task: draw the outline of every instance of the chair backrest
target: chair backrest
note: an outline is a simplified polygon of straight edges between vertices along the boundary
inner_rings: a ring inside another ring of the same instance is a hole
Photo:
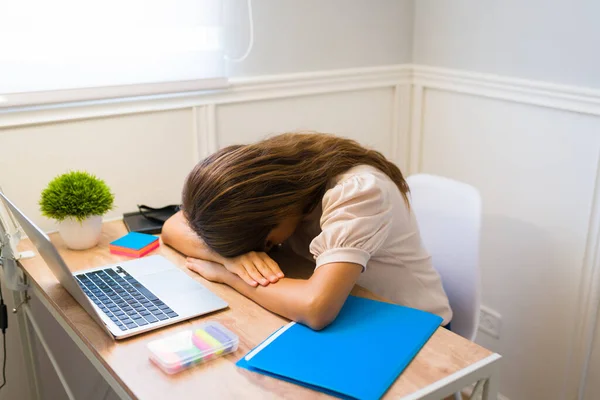
[[[424,246],[432,256],[433,265],[440,275],[453,311],[452,331],[470,340],[474,339],[479,321],[480,297],[479,252],[481,217],[481,198],[479,192],[473,187],[467,184],[443,177],[425,174],[417,174],[406,178],[411,191],[411,205],[416,217]]]

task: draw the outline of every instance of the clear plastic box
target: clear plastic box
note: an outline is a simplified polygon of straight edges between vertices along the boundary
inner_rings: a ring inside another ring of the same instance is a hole
[[[153,341],[147,344],[150,354],[150,359],[164,371],[169,374],[173,374],[198,364],[236,351],[239,343],[239,337],[217,322],[207,322],[194,326],[188,330],[174,334],[170,336]]]

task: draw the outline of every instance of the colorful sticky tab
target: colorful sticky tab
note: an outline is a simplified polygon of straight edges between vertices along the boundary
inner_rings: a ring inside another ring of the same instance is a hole
[[[212,337],[212,336],[202,329],[199,329],[194,332],[192,340],[195,346],[199,347],[199,348],[203,347],[207,345],[213,350],[216,355],[220,355],[223,351],[223,345],[219,341]]]
[[[167,373],[172,374],[195,365],[215,358],[236,351],[239,343],[239,338],[220,324],[213,322],[208,322],[192,328],[192,329],[177,333],[168,337],[156,340],[148,344],[148,348],[150,351],[150,359]]]
[[[204,328],[206,332],[216,339],[221,343],[224,345],[228,343],[231,343],[231,339],[227,336],[227,334],[217,328],[213,325],[209,325]],[[230,346],[224,349],[225,352],[229,351],[233,343]]]

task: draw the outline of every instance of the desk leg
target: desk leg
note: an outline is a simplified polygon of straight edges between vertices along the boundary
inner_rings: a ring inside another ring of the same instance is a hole
[[[485,380],[483,385],[482,400],[498,400],[498,370],[497,366],[495,366],[490,376]]]
[[[498,397],[497,380],[495,376],[492,376],[485,381],[483,388],[482,400],[497,400]]]

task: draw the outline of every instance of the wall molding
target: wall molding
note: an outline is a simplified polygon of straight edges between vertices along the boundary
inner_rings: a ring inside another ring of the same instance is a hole
[[[194,129],[192,130],[193,156],[194,164],[216,151],[219,149],[218,140],[218,134],[216,126],[216,108],[214,104],[208,104],[193,108],[194,116]]]
[[[422,124],[424,116],[424,94],[425,90],[423,85],[413,83],[411,93],[410,133],[408,152],[408,174],[414,174],[420,172],[421,168],[422,148],[423,129]]]
[[[396,85],[394,89],[392,124],[392,156],[394,161],[398,163],[402,171],[408,172],[409,168],[409,159],[406,151],[410,146],[410,129],[411,95],[411,85],[406,84],[402,85]]]
[[[421,85],[428,88],[443,90],[515,102],[592,115],[600,116],[600,90],[583,87],[562,85],[540,81],[522,79],[474,72],[418,65],[411,65],[413,85]]]
[[[16,127],[124,115],[182,109],[212,105],[226,104],[313,95],[383,88],[410,84],[411,69],[409,65],[384,66],[350,69],[240,78],[230,78],[227,88],[213,91],[180,93],[171,95],[151,96],[114,100],[102,100],[33,107],[24,107],[0,109],[0,128]]]
[[[586,114],[600,116],[600,90],[587,88],[466,71],[411,64],[394,65],[349,69],[239,78],[230,78],[227,88],[218,90],[112,100],[103,100],[30,107],[0,109],[0,128],[16,127],[58,122],[199,107],[212,104],[216,105],[273,99],[382,88],[396,88],[403,85],[419,86],[428,89],[444,90]],[[394,124],[396,132],[402,125],[397,120]],[[405,103],[403,94],[400,103]]]

